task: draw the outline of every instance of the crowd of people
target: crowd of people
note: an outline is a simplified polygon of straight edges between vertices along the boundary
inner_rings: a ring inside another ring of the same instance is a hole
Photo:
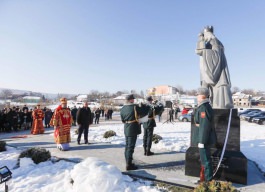
[[[100,116],[105,117],[105,120],[112,119],[113,110],[111,109],[104,110],[99,108],[91,110],[88,106],[88,102],[84,102],[84,107],[77,109],[75,106],[71,109],[67,107],[67,98],[60,98],[60,104],[53,112],[49,109],[45,107],[42,110],[39,103],[34,109],[30,109],[25,105],[21,110],[19,107],[7,108],[0,111],[0,131],[8,132],[22,130],[27,130],[31,127],[31,134],[42,134],[45,132],[44,127],[54,127],[54,138],[58,149],[62,151],[69,150],[71,139],[70,130],[71,126],[76,125],[78,126],[78,136],[77,141],[78,145],[81,145],[81,138],[84,134],[84,144],[89,144],[88,139],[89,125],[93,124],[93,122],[98,125]],[[122,108],[120,113],[122,123],[124,123],[125,144],[125,150],[126,170],[135,170],[139,168],[133,163],[133,155],[138,135],[141,133],[141,125],[143,125],[144,134],[143,135],[143,140],[144,156],[151,156],[155,154],[151,150],[153,133],[156,126],[155,117],[157,115],[161,115],[164,109],[164,106],[156,100],[154,101],[151,95],[146,98],[147,104],[134,104],[135,97],[132,93],[126,97],[127,102]],[[212,109],[209,103],[209,93],[207,88],[200,88],[198,91],[198,97],[199,105],[195,115],[195,124],[199,131],[195,136],[195,140],[197,141],[201,160],[201,176],[200,181],[209,181],[213,178],[213,173],[210,155],[210,145],[215,142],[212,135],[214,135],[211,128],[212,114]],[[171,122],[173,119],[173,115],[176,114],[175,118],[180,111],[178,107],[175,110],[172,107],[169,112]],[[188,109],[184,108],[181,113],[188,113]],[[148,118],[142,122],[141,118],[145,117]]]
[[[25,104],[22,108],[18,106],[7,108],[0,110],[0,132],[9,132],[23,130],[27,130],[31,129],[34,121],[34,111],[39,107],[37,106],[32,109],[29,109]],[[43,115],[42,120],[46,120],[43,122],[45,127],[50,127],[49,122],[50,121],[52,116],[52,110],[45,107],[42,109]]]
[[[0,111],[0,132],[10,132],[24,130],[30,130],[34,129],[34,114],[36,118],[39,118],[39,122],[40,120],[45,128],[49,128],[51,127],[50,122],[54,112],[50,109],[46,107],[41,108],[40,104],[35,106],[36,107],[30,108],[26,105],[22,106],[24,107],[15,106],[11,107],[7,107],[1,110]],[[106,109],[102,108],[98,108],[96,109],[92,109],[92,119],[94,119],[95,124],[99,124],[99,120],[101,116],[102,117],[106,120],[108,120],[112,119],[113,110],[112,108]],[[72,109],[68,108],[71,111],[71,115],[73,119],[73,126],[77,126],[76,117],[78,109],[75,105]],[[35,113],[33,112],[38,109],[39,107],[39,113]],[[40,113],[40,109],[44,113],[42,114]],[[43,116],[44,117],[36,117],[39,116]],[[40,123],[37,124],[40,125]]]

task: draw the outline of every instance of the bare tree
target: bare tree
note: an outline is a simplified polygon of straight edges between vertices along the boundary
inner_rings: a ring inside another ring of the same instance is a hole
[[[123,94],[123,92],[122,91],[118,91],[114,94],[117,96],[119,96]]]
[[[185,91],[187,95],[194,96],[196,95],[197,91],[198,90],[193,89],[191,90],[187,90]]]
[[[131,91],[131,94],[137,94],[135,90],[133,88]]]
[[[96,97],[100,95],[99,91],[97,90],[91,90],[90,93],[91,96],[96,96]]]
[[[252,89],[243,89],[241,92],[245,94],[248,94],[254,96],[256,95],[255,91]]]
[[[1,98],[2,96],[5,100],[9,97],[7,96],[10,96],[14,93],[9,89],[3,89],[1,93]]]
[[[184,94],[185,93],[183,87],[179,85],[176,86],[176,87],[178,90],[180,94]]]
[[[127,90],[122,90],[123,94],[129,94],[129,91]]]
[[[110,97],[111,94],[110,93],[106,91],[107,92],[103,92],[101,95],[107,98]]]
[[[239,88],[235,86],[236,87],[232,87],[231,92],[232,90],[232,94],[234,94],[240,91],[240,89]]]

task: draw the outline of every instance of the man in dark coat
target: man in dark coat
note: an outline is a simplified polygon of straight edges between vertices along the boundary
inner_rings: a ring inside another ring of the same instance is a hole
[[[17,107],[13,107],[12,114],[12,118],[11,125],[14,131],[18,131],[18,114],[16,108]]]
[[[200,179],[201,182],[206,181],[211,181],[213,176],[212,162],[211,160],[210,147],[211,145],[216,143],[216,135],[213,127],[212,126],[213,115],[213,111],[211,106],[209,102],[209,92],[207,88],[200,88],[199,87],[197,95],[198,94],[197,98],[198,102],[198,107],[195,112],[194,118],[195,118],[196,127],[198,127],[198,133],[196,136],[195,140],[197,141],[200,155],[201,165],[201,175],[205,174],[203,178],[203,175]]]
[[[113,111],[111,107],[108,111],[108,115],[109,119],[113,119],[112,118]]]
[[[133,94],[131,94],[126,97],[127,102],[122,108],[120,112],[122,122],[124,123],[124,132],[126,141],[125,148],[126,169],[127,170],[134,170],[138,169],[136,165],[132,163],[134,150],[137,138],[137,137],[141,132],[141,128],[138,122],[138,120],[139,116],[143,116],[147,114],[148,112],[141,109],[141,107],[133,103],[135,98]]]
[[[101,111],[98,107],[95,112],[95,124],[99,124],[99,119],[100,117]]]
[[[169,117],[170,122],[174,121],[173,117],[174,113],[174,109],[172,107],[169,111],[169,115],[170,119]]]
[[[77,109],[75,105],[74,107],[71,111],[71,113],[73,120],[73,126],[76,126],[76,117],[78,109]]]
[[[180,111],[179,107],[177,106],[175,109],[175,120],[177,120],[178,116],[178,114]]]
[[[45,112],[44,111],[45,117],[45,128],[50,128],[50,121],[52,117],[52,111],[51,110],[47,108]]]
[[[77,115],[76,117],[79,128],[78,129],[78,136],[77,141],[80,146],[80,142],[83,131],[84,133],[84,138],[85,144],[88,144],[88,134],[89,124],[91,124],[91,111],[89,107],[88,106],[88,102],[85,102],[83,107],[81,108],[77,111]]]
[[[0,110],[0,132],[3,132],[4,130],[4,118],[2,110]]]
[[[149,107],[148,117],[148,121],[143,123],[144,132],[143,139],[144,155],[148,156],[153,155],[154,155],[154,153],[150,151],[152,144],[152,139],[153,135],[154,127],[156,127],[155,116],[156,115],[160,114],[163,109],[163,105],[161,104],[152,104],[153,100],[152,96],[150,96],[146,98],[147,102],[148,102],[147,106]]]
[[[30,127],[31,114],[30,114],[26,108],[25,109],[22,116],[22,123],[23,121],[22,126],[24,129],[24,130],[28,130]]]
[[[104,108],[101,108],[101,112],[103,118],[104,116]]]
[[[8,108],[6,109],[5,118],[5,122],[6,132],[11,132],[12,131],[11,126],[12,128],[13,116],[12,108]]]
[[[22,109],[23,113],[25,110],[26,108],[28,112],[28,110],[29,110],[26,104],[25,104],[23,108]]]

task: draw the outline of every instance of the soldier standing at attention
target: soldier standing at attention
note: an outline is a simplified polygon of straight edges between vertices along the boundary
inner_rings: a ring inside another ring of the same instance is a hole
[[[210,147],[211,145],[216,143],[216,135],[212,126],[211,123],[213,119],[213,110],[209,102],[209,90],[206,88],[199,88],[197,93],[198,107],[195,112],[195,115],[194,115],[196,126],[199,127],[198,131],[198,135],[195,136],[198,138],[195,138],[198,143],[199,153],[200,153],[201,167],[200,180],[201,182],[206,181],[211,181],[213,176],[212,162],[211,160]]]
[[[159,114],[163,110],[163,106],[162,104],[158,105],[156,104],[152,104],[153,100],[152,96],[148,96],[146,99],[148,103],[147,105],[149,108],[148,117],[148,121],[144,123],[143,124],[144,132],[143,139],[144,155],[148,156],[153,155],[154,155],[154,153],[150,151],[152,144],[152,140],[154,128],[155,126],[156,128],[155,115]]]
[[[141,112],[141,108],[137,105],[133,103],[135,98],[133,94],[131,94],[126,97],[127,102],[122,108],[120,112],[122,122],[124,123],[124,131],[126,143],[125,148],[126,169],[127,170],[135,170],[139,167],[132,163],[134,150],[137,138],[137,137],[141,132],[141,128],[138,122],[138,116]]]

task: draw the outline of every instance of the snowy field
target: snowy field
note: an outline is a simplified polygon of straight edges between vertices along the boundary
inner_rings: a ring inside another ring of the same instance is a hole
[[[30,160],[32,159],[22,158],[20,168],[12,169],[13,177],[8,183],[11,192],[59,192],[92,192],[96,191],[105,192],[131,192],[160,191],[152,186],[150,182],[142,181],[135,181],[128,176],[122,175],[119,169],[112,165],[105,163],[99,159],[90,157],[78,164],[64,161],[60,161],[55,163],[51,161],[44,162],[37,165]],[[165,150],[163,151],[175,151],[184,152],[188,149],[190,141],[190,123],[176,122],[174,125],[170,123],[165,124],[157,123],[154,133],[158,134],[164,138],[157,144],[153,144],[152,149],[155,151]],[[241,150],[247,158],[256,162],[261,170],[265,173],[265,160],[264,156],[265,146],[265,126],[241,121]],[[110,124],[108,125],[100,125],[97,127],[91,127],[89,134],[89,141],[100,142],[110,142],[113,144],[124,144],[123,124]],[[0,167],[6,165],[10,168],[15,167],[20,151],[13,148],[7,147],[7,152],[0,152]],[[107,130],[112,130],[116,132],[117,136],[105,140],[102,136]],[[137,139],[137,147],[142,147],[142,134]],[[72,139],[76,141],[76,136],[72,129]],[[3,183],[0,188],[3,191]],[[71,184],[71,179],[75,182]]]

